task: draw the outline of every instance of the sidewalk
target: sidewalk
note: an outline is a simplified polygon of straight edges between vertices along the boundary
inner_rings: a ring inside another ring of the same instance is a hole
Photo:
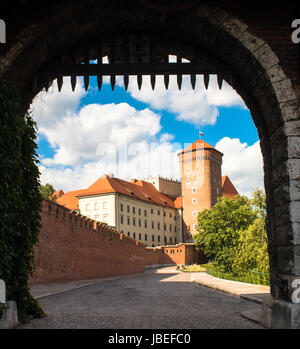
[[[247,283],[228,280],[217,278],[207,274],[204,272],[200,272],[198,273],[191,273],[191,281],[198,284],[231,294],[238,297],[253,301],[260,304],[270,295],[270,287],[268,286],[258,285]]]
[[[260,307],[253,311],[246,311],[241,313],[241,316],[260,325],[264,327],[269,327],[270,319],[270,305],[272,302],[272,298],[270,292],[270,287],[266,286],[253,284],[221,279],[214,277],[203,272],[196,273],[191,273],[191,281],[197,284],[211,288],[220,291],[225,292],[237,297],[260,304]]]

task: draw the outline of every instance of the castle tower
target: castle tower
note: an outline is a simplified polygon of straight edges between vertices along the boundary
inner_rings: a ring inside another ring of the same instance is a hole
[[[191,240],[193,234],[197,233],[197,213],[205,209],[209,209],[216,203],[218,198],[222,195],[222,177],[221,172],[222,158],[223,154],[202,140],[200,138],[190,146],[186,148],[178,154],[181,167],[181,176],[182,194],[183,200],[182,204],[183,208],[183,217],[186,239],[188,235]]]

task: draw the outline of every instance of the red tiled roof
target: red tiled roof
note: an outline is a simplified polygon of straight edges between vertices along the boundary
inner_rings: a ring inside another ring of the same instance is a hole
[[[194,151],[202,149],[213,149],[219,152],[218,150],[217,150],[213,147],[201,139],[199,139],[190,146],[181,151],[179,154],[186,152]]]
[[[63,194],[64,196],[64,194],[63,190],[57,190],[59,191],[55,191],[51,196],[51,198],[58,198],[62,196]]]
[[[177,196],[174,200],[174,204],[176,208],[182,208],[182,198],[180,195],[178,198]]]
[[[238,191],[236,189],[230,180],[228,176],[222,176],[222,196],[224,197],[233,198],[237,195],[239,195]]]
[[[77,190],[75,191],[71,191],[66,193],[57,199],[56,200],[57,203],[66,207],[70,209],[75,210],[79,209],[78,204],[78,199],[75,197],[79,194],[85,190]]]
[[[69,192],[64,195],[57,200],[57,202],[71,209],[78,209],[78,197],[110,193],[118,193],[137,199],[151,203],[174,208],[177,207],[174,200],[167,196],[161,193],[155,188],[153,184],[146,182],[142,180],[134,180],[130,182],[117,178],[106,176],[102,176],[88,188],[86,189]]]

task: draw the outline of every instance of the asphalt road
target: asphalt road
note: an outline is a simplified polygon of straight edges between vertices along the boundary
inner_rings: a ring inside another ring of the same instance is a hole
[[[18,329],[69,329],[73,328],[94,329],[230,329],[252,329],[261,327],[241,317],[240,312],[248,310],[253,310],[257,308],[257,304],[202,286],[197,285],[191,282],[191,274],[178,272],[173,266],[164,268],[147,270],[144,274],[104,281],[77,289],[71,290],[63,293],[42,298],[39,301],[47,316],[42,319],[34,319],[26,324],[19,325]]]

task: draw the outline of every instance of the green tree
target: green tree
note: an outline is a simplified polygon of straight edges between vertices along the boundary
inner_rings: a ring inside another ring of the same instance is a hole
[[[226,272],[232,272],[232,266],[235,259],[235,255],[238,248],[241,231],[245,230],[253,223],[257,216],[251,205],[250,200],[244,196],[239,196],[235,199],[231,199],[223,197],[219,198],[218,202],[209,210],[204,210],[198,214],[198,234],[196,234],[195,239],[196,247],[202,250],[207,257],[214,261],[214,264]]]
[[[53,197],[53,195],[55,191],[54,187],[51,184],[47,183],[45,185],[41,185],[40,188],[40,193],[42,197],[42,198],[47,199],[51,199],[55,201],[55,197]]]
[[[269,266],[267,238],[263,232],[264,224],[261,218],[256,218],[254,222],[245,230],[241,231],[237,250],[235,254],[235,258],[233,262],[232,269],[235,274],[243,275],[247,273],[251,270],[267,273],[269,269]]]
[[[267,237],[265,224],[266,212],[266,196],[260,189],[256,189],[253,193],[250,201],[257,218],[255,220],[247,229],[241,232],[238,248],[232,268],[235,273],[240,274],[245,274],[252,270],[264,273],[268,273],[269,269],[268,241]]]

